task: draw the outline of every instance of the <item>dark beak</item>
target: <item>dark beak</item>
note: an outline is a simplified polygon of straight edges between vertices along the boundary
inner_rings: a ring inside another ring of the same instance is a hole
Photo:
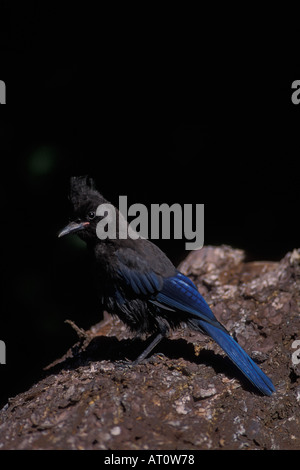
[[[89,225],[89,222],[70,222],[67,226],[62,229],[58,234],[58,238],[60,238],[66,235],[75,233],[84,229]]]

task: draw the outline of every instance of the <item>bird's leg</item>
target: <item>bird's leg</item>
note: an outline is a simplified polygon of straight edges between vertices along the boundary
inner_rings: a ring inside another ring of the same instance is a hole
[[[143,361],[150,353],[163,338],[165,336],[163,333],[159,332],[154,338],[149,345],[138,357],[138,358],[131,364],[136,365]]]

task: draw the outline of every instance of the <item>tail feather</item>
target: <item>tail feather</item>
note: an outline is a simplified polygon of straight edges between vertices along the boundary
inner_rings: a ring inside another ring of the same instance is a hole
[[[276,390],[272,382],[266,375],[241,347],[228,333],[204,321],[200,320],[198,322],[201,327],[208,335],[212,337],[225,352],[228,356],[254,386],[258,388],[265,395],[269,396]]]

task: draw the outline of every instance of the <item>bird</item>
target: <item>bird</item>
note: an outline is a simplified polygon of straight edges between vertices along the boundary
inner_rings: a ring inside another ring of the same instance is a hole
[[[147,238],[118,237],[118,225],[115,238],[100,239],[97,233],[97,225],[104,215],[97,215],[97,208],[104,204],[110,204],[97,189],[94,180],[88,176],[75,176],[70,179],[69,201],[72,207],[71,221],[57,234],[59,238],[76,233],[86,244],[94,263],[97,289],[99,289],[103,310],[118,317],[136,335],[150,334],[150,343],[132,364],[137,364],[145,360],[169,331],[182,327],[198,331],[211,338],[219,345],[235,365],[261,394],[271,396],[275,389],[271,380],[249,356],[221,323],[216,318],[208,304],[190,279],[178,270],[164,252]],[[119,209],[115,208],[117,214]]]

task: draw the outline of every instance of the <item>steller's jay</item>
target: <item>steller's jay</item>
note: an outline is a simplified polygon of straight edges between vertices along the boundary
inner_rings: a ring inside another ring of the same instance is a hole
[[[118,231],[115,239],[107,238],[102,240],[97,236],[96,227],[101,218],[96,213],[99,205],[108,203],[96,189],[93,179],[86,177],[72,177],[69,198],[73,207],[72,221],[59,233],[59,237],[72,233],[77,233],[85,241],[95,260],[96,273],[104,309],[112,314],[116,314],[133,332],[154,334],[150,344],[134,363],[144,360],[170,329],[185,326],[200,331],[214,339],[234,363],[256,388],[266,395],[271,395],[275,389],[271,381],[230,335],[223,325],[216,319],[210,308],[191,280],[177,270],[165,254],[155,245],[147,239],[118,238]]]

